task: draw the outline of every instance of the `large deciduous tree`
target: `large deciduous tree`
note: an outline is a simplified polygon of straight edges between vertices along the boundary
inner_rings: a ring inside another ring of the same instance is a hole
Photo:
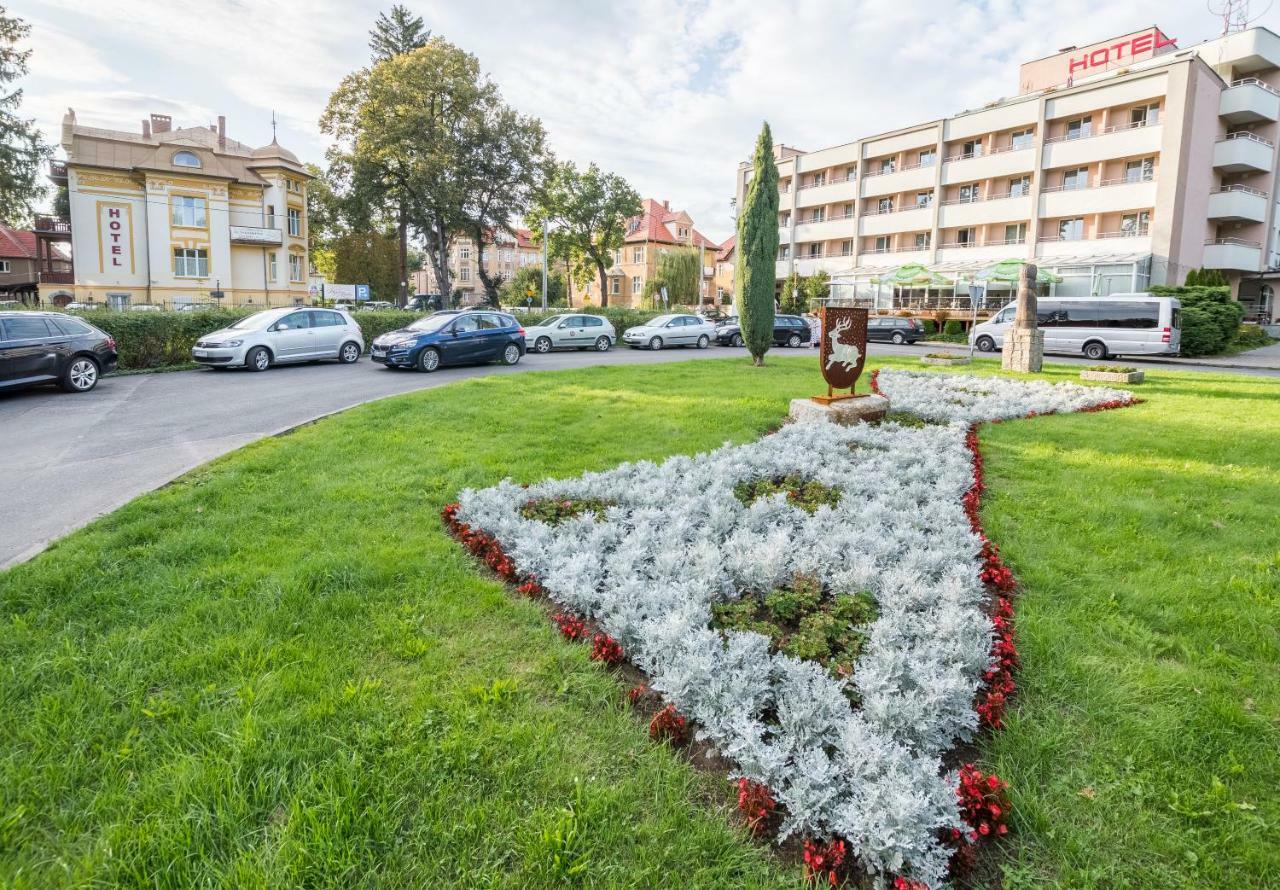
[[[735,281],[742,336],[756,366],[763,365],[765,355],[772,343],[775,313],[775,274],[778,246],[778,171],[773,155],[773,147],[770,128],[766,121],[758,137],[753,158],[753,172],[737,222],[737,267]]]
[[[369,283],[374,300],[390,301],[395,297],[399,286],[396,261],[397,247],[395,238],[391,234],[375,231],[345,233],[337,236],[330,243],[334,276],[338,281],[350,283]],[[321,262],[328,262],[329,257],[323,257]]]
[[[431,35],[430,30],[426,29],[424,21],[420,16],[414,16],[410,10],[401,4],[394,4],[389,13],[380,13],[370,34],[369,46],[375,63],[425,46]]]
[[[18,225],[24,224],[30,217],[34,204],[44,197],[46,190],[41,181],[41,166],[51,153],[33,122],[22,119],[19,115],[23,92],[9,86],[27,72],[27,61],[32,51],[18,48],[18,44],[29,33],[30,27],[20,19],[9,15],[4,6],[0,6],[0,222]]]
[[[593,163],[580,173],[571,161],[553,167],[543,188],[526,218],[538,238],[544,220],[550,224],[550,253],[568,257],[570,275],[579,286],[589,281],[594,270],[599,280],[602,306],[608,306],[607,271],[613,251],[621,248],[625,237],[627,220],[641,213],[640,195],[620,176],[602,171]]]

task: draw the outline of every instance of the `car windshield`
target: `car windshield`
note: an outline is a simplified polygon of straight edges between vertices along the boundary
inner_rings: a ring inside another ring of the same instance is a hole
[[[557,315],[546,319],[543,321],[536,324],[537,327],[552,327],[562,321],[567,316]]]
[[[432,315],[417,320],[408,326],[409,330],[425,332],[433,332],[438,331],[458,316],[453,314],[445,315]]]
[[[259,312],[242,319],[228,326],[228,329],[237,330],[257,330],[264,329],[294,310],[290,309],[279,309]]]
[[[665,325],[677,317],[676,315],[661,315],[646,323],[645,326],[654,327],[660,327]]]

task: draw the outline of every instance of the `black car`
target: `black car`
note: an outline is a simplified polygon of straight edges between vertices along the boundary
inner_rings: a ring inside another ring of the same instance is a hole
[[[808,344],[810,339],[810,327],[801,317],[792,315],[775,315],[773,341],[775,345],[793,347],[799,347]],[[723,346],[743,346],[739,318],[733,317],[716,326],[716,342]]]
[[[57,382],[68,392],[87,392],[93,389],[101,376],[116,370],[118,359],[115,340],[83,319],[59,313],[18,311],[0,313],[0,390]]]
[[[914,344],[925,336],[924,330],[920,321],[914,318],[892,317],[869,318],[867,336],[868,341],[881,342],[890,342],[896,344]]]

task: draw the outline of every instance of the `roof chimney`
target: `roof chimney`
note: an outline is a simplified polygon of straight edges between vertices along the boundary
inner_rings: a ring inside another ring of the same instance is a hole
[[[669,200],[665,199],[664,199],[663,204],[664,210],[670,211]]]
[[[150,139],[152,134],[150,121],[147,119],[143,119],[142,124],[142,134],[145,139]]]
[[[172,120],[171,116],[151,113],[150,117],[152,130],[157,135],[171,131]]]
[[[218,147],[221,149],[225,149],[226,145],[226,117],[223,115],[218,115]]]

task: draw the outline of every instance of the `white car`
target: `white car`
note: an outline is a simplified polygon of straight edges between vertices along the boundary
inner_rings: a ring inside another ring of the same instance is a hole
[[[671,346],[696,346],[701,349],[707,348],[715,336],[715,326],[696,315],[684,314],[670,314],[659,316],[642,325],[627,329],[623,335],[623,342],[631,348],[646,348],[656,350]]]
[[[599,316],[580,314],[564,314],[551,317],[536,325],[526,326],[525,331],[525,341],[530,351],[540,353],[550,352],[554,348],[593,349],[600,352],[608,351],[617,339],[615,329],[607,319]]]
[[[363,334],[357,323],[346,313],[328,309],[282,308],[262,311],[244,318],[225,328],[202,336],[192,349],[192,361],[215,368],[246,367],[254,371],[264,371],[271,365],[333,358],[344,364],[357,363],[364,348]]]

